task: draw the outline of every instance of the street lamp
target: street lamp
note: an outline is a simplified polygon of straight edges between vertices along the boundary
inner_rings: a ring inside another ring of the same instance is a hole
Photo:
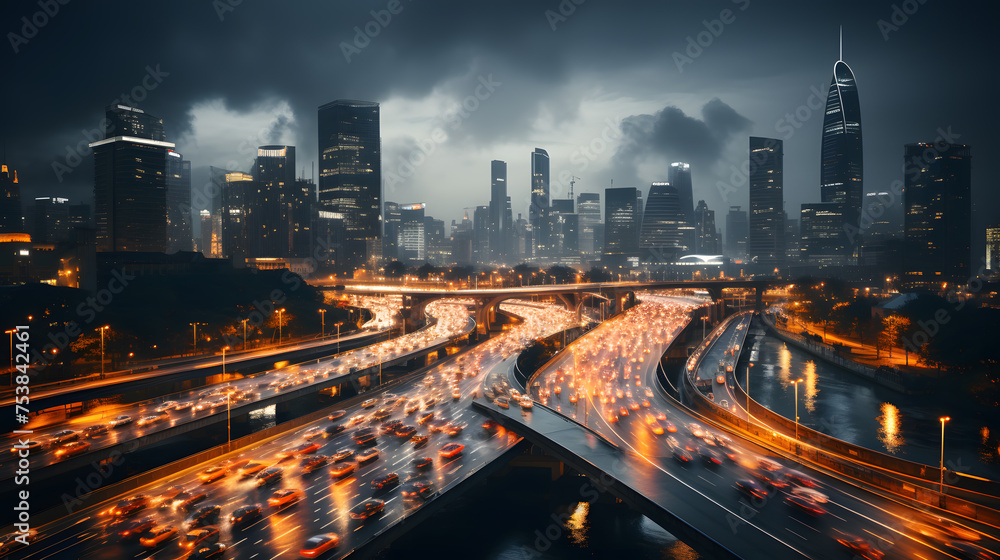
[[[193,328],[193,344],[194,352],[197,353],[197,325],[202,324],[200,325],[205,325],[205,323],[200,323],[195,322],[190,324]]]
[[[747,413],[748,429],[750,424],[750,408],[749,404],[750,400],[749,390],[750,368],[754,365],[752,362],[748,362],[746,377],[746,405],[747,403],[746,410]]]
[[[225,375],[225,360],[226,350],[230,349],[230,347],[225,345],[222,349],[222,374]]]
[[[247,318],[240,321],[243,323],[244,336],[243,347],[244,352],[246,350],[247,342],[247,323],[249,319]]]
[[[14,359],[13,346],[13,335],[17,332],[17,328],[5,331],[4,330],[4,334],[10,334],[10,366],[11,370],[10,379],[10,385],[13,386]]]
[[[795,392],[795,439],[798,440],[798,434],[799,418],[797,410],[797,404],[798,406],[797,397],[797,385],[803,381],[803,379],[796,379],[791,382],[793,385]]]
[[[343,324],[343,321],[339,321],[334,324],[336,325],[337,331],[337,352],[339,355],[340,351],[340,328]]]
[[[282,308],[278,310],[278,314],[279,324],[278,326],[279,330],[279,334],[278,345],[280,345],[282,336],[281,332],[282,322],[282,315],[284,311],[285,313],[285,308]]]
[[[703,340],[706,336],[706,323],[708,319],[709,319],[707,315],[704,315],[700,318],[703,324]]]
[[[318,311],[321,315],[321,338],[326,336],[325,335],[325,313],[328,311],[324,309],[319,309]]]
[[[943,460],[944,442],[945,422],[950,421],[950,417],[945,416],[940,418],[941,426],[941,443],[940,466],[939,470],[940,474],[939,488],[939,492],[943,493],[943,481],[944,467]]]
[[[101,335],[101,379],[103,379],[105,374],[104,366],[105,354],[104,338],[105,334],[105,330],[109,329],[108,324],[99,328]]]

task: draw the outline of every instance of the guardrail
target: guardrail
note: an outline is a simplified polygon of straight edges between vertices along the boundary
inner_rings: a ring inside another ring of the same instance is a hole
[[[799,440],[777,432],[774,428],[744,419],[709,400],[699,391],[692,378],[700,367],[701,355],[694,370],[688,370],[683,377],[685,386],[698,397],[690,402],[692,406],[772,448],[777,448],[796,457],[914,501],[919,504],[935,506],[947,511],[994,525],[1000,524],[1000,511],[964,499],[949,495],[896,478],[887,471],[933,483],[939,481],[940,469],[886,455],[836,439],[798,424]],[[768,421],[786,429],[795,427],[795,423],[750,399],[750,417]],[[747,396],[736,382],[739,402],[744,402]],[[729,326],[720,324],[720,335]],[[998,495],[994,489],[992,496]]]

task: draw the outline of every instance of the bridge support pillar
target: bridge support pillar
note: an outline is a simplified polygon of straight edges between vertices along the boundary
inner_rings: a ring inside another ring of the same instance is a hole
[[[762,311],[764,307],[763,304],[763,296],[764,286],[758,286],[755,290],[755,310]]]

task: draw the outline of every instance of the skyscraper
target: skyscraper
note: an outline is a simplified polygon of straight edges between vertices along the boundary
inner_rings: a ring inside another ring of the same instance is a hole
[[[167,210],[166,214],[167,224],[167,252],[192,251],[191,179],[191,162],[185,159],[178,153],[172,150],[168,150],[166,159],[167,169]]]
[[[389,260],[400,260],[399,245],[399,234],[402,218],[400,204],[389,201],[384,202],[384,209],[383,222],[384,226],[383,243],[383,256]]]
[[[166,137],[162,119],[146,113],[141,109],[118,104],[106,107],[105,114],[105,138],[110,138],[118,136],[123,136],[148,139],[159,141],[166,141]]]
[[[696,253],[706,255],[714,255],[719,253],[718,233],[715,226],[715,214],[714,210],[710,210],[704,200],[699,200],[697,207],[695,209],[695,219],[694,223],[695,233],[695,245],[694,249]]]
[[[550,247],[548,215],[549,211],[550,183],[550,160],[546,151],[537,147],[531,155],[531,197],[529,211],[529,219],[532,229],[534,252],[535,257],[546,256]]]
[[[800,217],[800,257],[803,263],[815,265],[843,265],[843,246],[841,242],[843,235],[843,222],[842,205],[835,203],[822,203],[802,203]]]
[[[829,243],[829,248],[838,252],[840,264],[854,263],[858,252],[859,236],[847,234],[848,230],[858,231],[861,213],[863,186],[863,162],[862,131],[860,105],[856,81],[852,70],[842,59],[842,53],[835,64],[826,104],[822,135],[820,188],[822,202],[841,205],[842,220],[837,243]],[[835,212],[831,207],[826,212]]]
[[[747,244],[749,229],[748,219],[746,211],[742,211],[741,206],[731,206],[729,212],[726,217],[726,232],[725,255],[733,259],[742,260],[746,257],[747,251]]]
[[[313,230],[314,215],[317,210],[316,195],[316,185],[311,179],[297,178],[294,182],[294,187],[292,195],[292,217],[290,226],[292,230],[292,256],[306,258],[321,253],[316,253],[318,239]]]
[[[693,228],[688,224],[679,193],[669,182],[656,182],[651,184],[648,199],[643,214],[640,235],[639,247],[642,251],[642,260],[656,264],[668,264],[694,249],[687,243],[693,236]],[[609,224],[608,232],[612,231]]]
[[[748,255],[752,262],[756,262],[759,268],[769,273],[775,268],[781,268],[785,263],[785,255],[783,207],[783,142],[779,139],[756,137],[749,137],[750,169],[749,200],[750,204],[749,223]]]
[[[919,143],[905,145],[904,224],[903,289],[920,289],[941,290],[945,282],[951,285],[967,283],[971,267],[971,149],[968,145],[948,144],[942,149],[939,144]]]
[[[37,197],[28,215],[28,231],[31,235],[32,241],[36,243],[52,243],[65,242],[74,240],[74,233],[70,221],[70,208],[69,199],[58,197]]]
[[[375,255],[371,254],[381,241],[381,163],[380,108],[377,102],[350,100],[337,100],[322,106],[318,109],[319,157],[319,203],[324,209],[343,215],[346,231],[337,263],[338,271],[351,273]]]
[[[602,262],[610,266],[626,266],[631,261],[637,262],[639,254],[639,245],[640,207],[641,201],[639,189],[633,187],[605,188],[605,229],[604,248]]]
[[[223,257],[232,259],[233,263],[243,267],[249,254],[247,214],[248,201],[254,197],[256,192],[253,176],[248,173],[218,169],[213,167],[211,171],[214,183],[218,185],[221,195],[218,222],[211,215],[210,222],[214,234],[211,246],[212,251]],[[216,222],[219,228],[216,232]]]
[[[295,201],[295,146],[269,145],[259,147],[253,169],[253,186],[248,193],[245,205],[246,213],[246,227],[248,246],[248,258],[272,257],[288,257],[292,255],[293,215],[293,205]]]
[[[24,226],[19,182],[16,171],[10,170],[5,163],[0,169],[0,233],[24,233]]]
[[[489,206],[476,206],[473,218],[472,244],[473,260],[479,264],[483,264],[489,262],[489,235],[490,231],[489,224]]]
[[[399,260],[405,263],[415,264],[425,261],[426,257],[425,212],[425,204],[421,203],[399,205],[401,218],[399,230]]]
[[[173,143],[129,136],[115,136],[89,144],[94,153],[95,171],[94,193],[98,251],[143,251],[164,252],[167,247],[167,152],[175,147]]]
[[[507,195],[507,167],[506,162],[494,159],[491,163],[491,196],[489,208],[490,218],[489,248],[491,258],[496,262],[502,262],[506,255],[507,248],[504,243],[508,232],[504,232]]]
[[[986,269],[995,274],[1000,272],[1000,224],[996,224],[986,228]]]
[[[678,195],[680,208],[688,224],[694,224],[694,215],[693,192],[690,164],[682,162],[675,162],[670,165],[668,173],[668,182],[676,191]]]
[[[591,257],[596,256],[595,237],[595,227],[601,220],[600,196],[599,193],[580,193],[577,197],[577,212],[579,216],[579,249],[583,255]]]

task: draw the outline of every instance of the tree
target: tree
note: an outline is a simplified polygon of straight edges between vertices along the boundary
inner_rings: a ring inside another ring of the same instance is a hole
[[[436,273],[437,271],[436,267],[428,263],[425,263],[417,269],[417,275],[420,280],[427,280],[430,275]]]
[[[546,270],[546,273],[554,278],[555,283],[568,283],[571,279],[575,279],[576,270],[566,266],[555,265]]]
[[[584,273],[583,277],[586,282],[593,283],[609,282],[611,278],[610,274],[602,268],[594,266],[588,271]]]
[[[384,273],[387,278],[401,278],[405,274],[406,270],[406,266],[398,260],[394,260],[388,264],[385,268]]]
[[[882,322],[883,325],[882,334],[888,348],[890,359],[892,356],[892,349],[899,341],[900,335],[907,330],[910,325],[910,319],[900,315],[892,314],[885,317]]]

